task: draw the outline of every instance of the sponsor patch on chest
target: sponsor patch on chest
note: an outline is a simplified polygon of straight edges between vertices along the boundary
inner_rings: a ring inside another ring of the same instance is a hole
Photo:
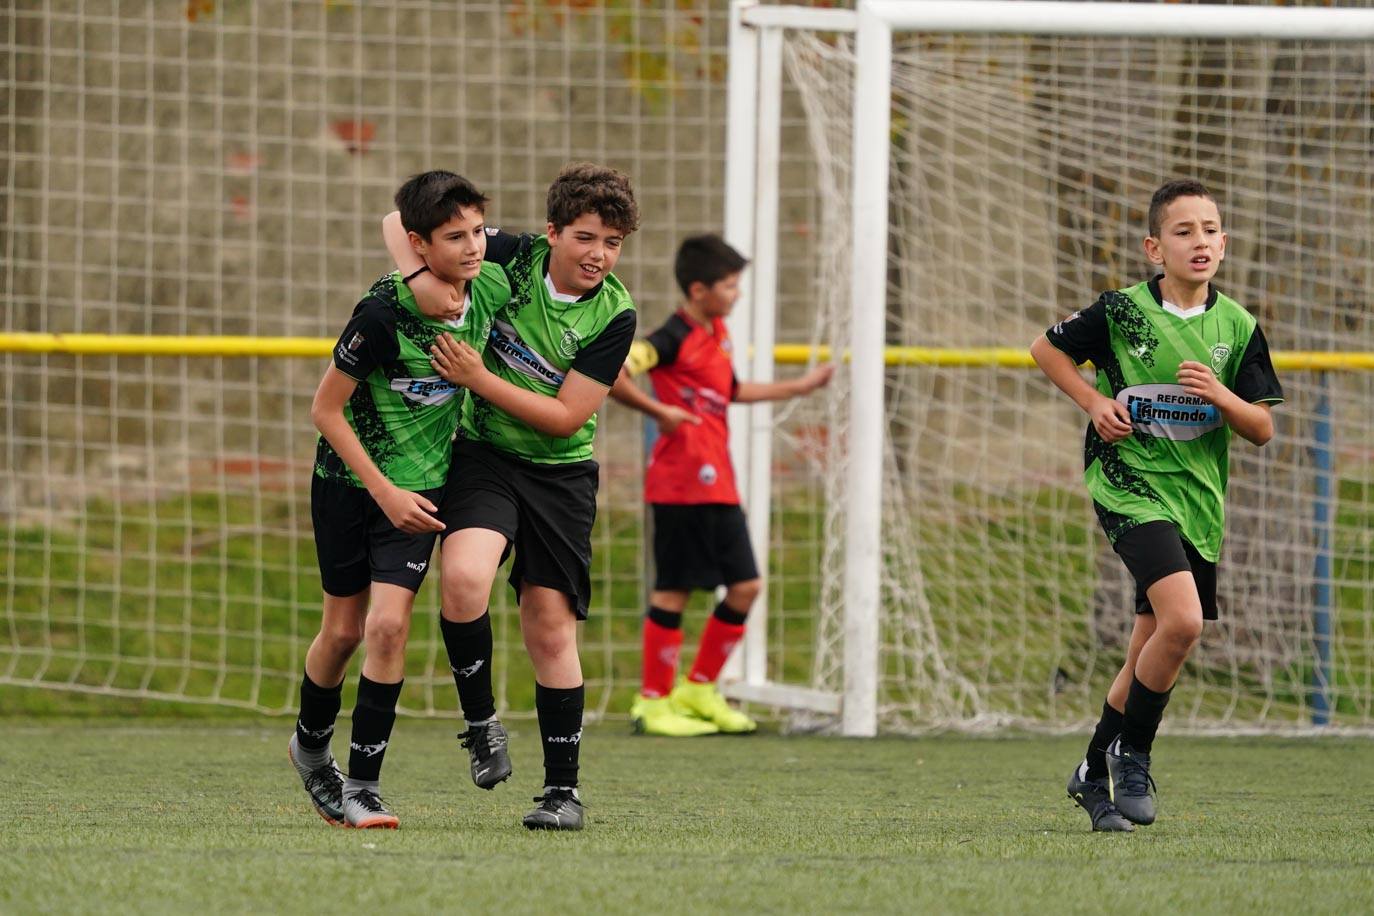
[[[1221,427],[1223,421],[1217,408],[1201,398],[1188,394],[1182,386],[1174,384],[1148,384],[1127,387],[1117,394],[1116,400],[1128,407],[1135,431],[1151,436],[1179,441],[1193,440]]]

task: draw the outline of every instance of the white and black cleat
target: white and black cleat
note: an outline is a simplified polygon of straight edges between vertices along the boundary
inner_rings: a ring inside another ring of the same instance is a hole
[[[288,757],[301,779],[313,806],[322,819],[334,826],[344,826],[344,819],[342,793],[344,778],[331,754],[325,765],[313,768],[301,763],[301,750],[298,744],[297,735],[293,732],[288,744]]]

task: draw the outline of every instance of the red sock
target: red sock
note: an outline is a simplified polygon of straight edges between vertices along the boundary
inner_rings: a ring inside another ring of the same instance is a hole
[[[665,697],[671,691],[677,671],[679,654],[683,637],[681,628],[663,626],[650,617],[645,617],[642,642],[642,673],[641,694],[649,698]]]
[[[715,681],[731,652],[743,635],[745,615],[732,610],[722,603],[708,620],[688,680],[699,683],[711,683]]]

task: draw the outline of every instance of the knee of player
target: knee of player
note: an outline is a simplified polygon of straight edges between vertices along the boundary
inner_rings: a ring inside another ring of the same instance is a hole
[[[360,621],[350,620],[327,623],[321,630],[321,637],[332,652],[340,654],[350,654],[357,649],[362,642],[364,637],[363,627]]]
[[[557,658],[567,653],[576,651],[575,629],[535,627],[525,627],[523,635],[527,650],[533,658],[551,659]]]
[[[403,650],[408,637],[409,625],[409,614],[392,612],[374,608],[368,617],[366,625],[366,644],[369,652],[391,654]]]
[[[761,592],[761,580],[757,578],[728,585],[725,601],[727,605],[738,613],[747,613]]]
[[[479,605],[484,609],[488,602],[492,584],[489,578],[475,570],[456,565],[443,567],[441,586],[444,608],[461,611]]]
[[[1171,621],[1168,625],[1161,625],[1158,632],[1177,653],[1186,655],[1200,640],[1203,629],[1203,622],[1200,616],[1194,617],[1190,616],[1183,619]]]

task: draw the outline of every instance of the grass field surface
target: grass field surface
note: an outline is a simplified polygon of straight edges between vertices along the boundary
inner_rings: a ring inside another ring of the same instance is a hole
[[[1374,911],[1374,744],[1366,740],[1161,738],[1154,756],[1162,794],[1160,822],[1130,835],[1094,835],[1062,787],[1084,744],[1078,737],[880,739],[867,741],[777,735],[681,740],[632,737],[621,722],[588,728],[581,756],[590,827],[581,834],[529,834],[518,823],[541,782],[537,728],[530,720],[511,721],[515,777],[489,794],[472,787],[450,722],[400,720],[384,768],[384,792],[403,822],[399,831],[352,831],[329,827],[314,814],[285,755],[290,719],[149,720],[1,719],[7,815],[0,825],[0,912],[372,912],[809,913],[1026,912],[1353,913]]]

